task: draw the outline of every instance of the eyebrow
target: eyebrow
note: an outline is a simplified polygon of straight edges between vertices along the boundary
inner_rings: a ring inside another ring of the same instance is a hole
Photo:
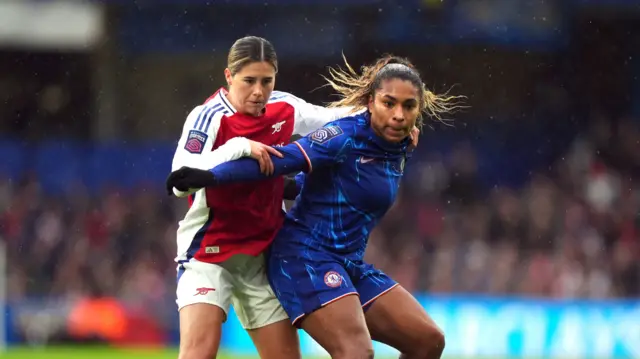
[[[393,101],[399,101],[394,97],[390,95],[386,94],[384,95],[382,95],[382,97]],[[405,103],[410,102],[415,103],[419,102],[416,99],[412,98],[402,101]]]
[[[258,78],[259,77],[251,76],[245,76],[244,79],[249,80],[254,80]],[[273,79],[272,75],[267,77],[263,77],[263,79]]]

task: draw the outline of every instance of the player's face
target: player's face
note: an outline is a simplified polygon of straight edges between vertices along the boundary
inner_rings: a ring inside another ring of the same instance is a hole
[[[232,76],[230,70],[225,68],[225,75],[229,88],[229,98],[233,105],[239,112],[254,116],[259,116],[262,112],[274,88],[275,82],[275,68],[268,62],[264,61],[262,62],[254,62],[245,66],[238,72]]]
[[[390,142],[400,142],[410,135],[411,131],[415,125],[420,112],[419,105],[419,91],[411,82],[399,79],[390,79],[382,82],[380,87],[369,101],[369,110],[371,114],[372,127],[377,134]]]

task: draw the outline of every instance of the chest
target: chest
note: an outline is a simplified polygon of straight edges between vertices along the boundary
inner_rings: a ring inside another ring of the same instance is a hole
[[[405,161],[404,156],[397,156],[394,158],[370,157],[356,153],[347,157],[335,170],[339,171],[339,177],[342,178],[341,188],[344,196],[347,201],[356,207],[370,213],[384,214],[395,201],[403,174]]]
[[[264,116],[258,118],[237,113],[234,116],[222,119],[216,138],[213,150],[235,137],[243,137],[269,145],[283,146],[288,144],[293,133],[294,125],[294,108],[286,103],[268,104]]]

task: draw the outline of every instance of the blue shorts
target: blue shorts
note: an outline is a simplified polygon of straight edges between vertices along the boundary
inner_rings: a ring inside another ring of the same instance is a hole
[[[313,260],[297,256],[288,256],[270,255],[267,268],[269,281],[277,297],[295,326],[299,327],[302,318],[320,308],[347,295],[358,294],[364,311],[380,296],[395,287],[397,283],[381,271],[362,261],[355,262],[346,260],[340,260],[322,252],[314,252]]]

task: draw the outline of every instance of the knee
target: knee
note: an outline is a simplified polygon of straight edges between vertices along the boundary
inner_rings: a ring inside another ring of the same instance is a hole
[[[424,359],[440,359],[443,353],[445,346],[445,335],[438,327],[431,325],[427,325],[423,330],[419,331],[420,335],[415,337],[414,343],[411,344],[411,349],[405,352],[409,358]]]
[[[187,340],[183,341],[181,340],[178,359],[209,359],[216,358],[217,354],[217,344],[215,338],[202,337],[201,340]]]
[[[440,328],[426,323],[423,329],[414,331],[415,335],[405,343],[404,348],[398,348],[402,354],[400,355],[400,359],[440,359],[444,350],[444,334]]]
[[[427,358],[440,359],[445,347],[445,336],[443,332],[437,327],[433,327],[432,331],[428,336],[428,354],[424,357]]]
[[[355,338],[348,339],[347,337],[346,340],[342,340],[336,345],[328,351],[332,359],[374,359],[374,352],[373,345],[371,340],[359,340]]]
[[[351,345],[353,346],[348,346],[343,348],[335,353],[330,353],[332,359],[374,359],[374,350],[372,346],[366,347],[358,347]]]

